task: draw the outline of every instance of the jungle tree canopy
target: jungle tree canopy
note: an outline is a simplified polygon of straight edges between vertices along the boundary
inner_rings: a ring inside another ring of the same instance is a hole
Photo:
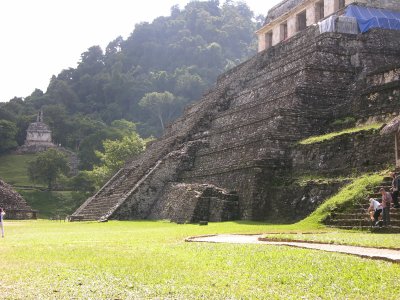
[[[15,98],[4,104],[0,104],[0,119],[14,123],[17,129],[16,140],[19,144],[23,144],[25,129],[34,120],[37,110],[43,108],[46,123],[50,125],[55,142],[79,151],[85,168],[89,168],[95,161],[85,162],[94,158],[94,150],[101,150],[103,139],[121,138],[121,133],[110,125],[114,121],[123,119],[137,123],[138,132],[144,137],[161,135],[165,121],[171,121],[180,115],[184,106],[199,99],[204,92],[215,82],[217,76],[256,53],[256,40],[254,32],[262,24],[263,16],[256,17],[247,5],[241,2],[227,1],[221,4],[217,0],[189,2],[182,10],[177,6],[172,6],[170,16],[157,18],[151,23],[146,22],[137,24],[128,38],[118,37],[109,43],[104,51],[98,46],[93,46],[83,52],[77,67],[63,70],[57,75],[52,77],[46,92],[36,90],[24,99]],[[149,105],[143,104],[150,95],[168,95],[168,99],[174,102],[167,105]],[[169,111],[151,111],[161,108]],[[160,116],[168,116],[164,119],[160,123]]]

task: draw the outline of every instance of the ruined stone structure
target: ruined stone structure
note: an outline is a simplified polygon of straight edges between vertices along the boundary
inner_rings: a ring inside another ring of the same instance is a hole
[[[37,116],[36,122],[30,124],[28,128],[25,142],[22,146],[17,149],[17,153],[36,153],[44,151],[50,148],[55,148],[56,146],[52,141],[51,132],[50,128],[43,121],[43,111],[40,111]]]
[[[5,219],[36,219],[37,215],[37,211],[31,209],[31,208],[22,197],[22,196],[13,190],[11,186],[5,183],[4,181],[0,180],[0,205],[6,212]]]
[[[332,180],[328,183],[315,180],[301,185],[297,180],[304,174],[333,177],[358,171],[378,170],[392,161],[392,152],[383,155],[375,149],[379,143],[388,145],[393,142],[390,137],[380,137],[378,130],[346,135],[328,142],[311,145],[298,145],[301,139],[330,131],[335,120],[351,116],[359,123],[382,120],[400,111],[400,80],[395,76],[389,77],[400,65],[400,31],[375,29],[363,35],[332,33],[320,34],[318,28],[313,26],[302,31],[287,41],[260,53],[251,59],[220,76],[216,85],[198,102],[187,108],[182,117],[170,125],[163,137],[151,144],[145,153],[119,171],[103,188],[90,198],[73,214],[71,219],[169,219],[180,221],[249,219],[247,220],[294,220],[302,218],[312,211],[325,199],[346,182]]]
[[[65,154],[68,160],[68,164],[70,168],[70,174],[75,176],[78,172],[79,159],[76,153],[63,147],[55,145],[52,141],[51,131],[48,125],[44,123],[43,114],[42,109],[37,116],[36,122],[31,123],[28,128],[26,138],[24,145],[18,147],[15,153],[20,154],[29,154],[42,152],[47,150],[51,148],[55,148]]]
[[[400,2],[396,0],[285,0],[272,8],[268,13],[264,26],[257,31],[258,41],[258,50],[262,51],[290,38],[307,27],[317,23],[328,16],[335,14],[341,14],[346,6],[350,4],[355,3],[372,7],[400,10]]]

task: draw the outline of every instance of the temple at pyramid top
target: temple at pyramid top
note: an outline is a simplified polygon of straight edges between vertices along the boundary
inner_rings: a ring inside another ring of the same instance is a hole
[[[281,2],[269,10],[263,27],[259,29],[256,33],[258,37],[258,50],[262,51],[278,44],[290,38],[300,31],[329,17],[335,15],[344,15],[346,8],[350,5],[355,5],[374,8],[387,9],[396,11],[400,11],[400,1],[396,0],[286,0]]]

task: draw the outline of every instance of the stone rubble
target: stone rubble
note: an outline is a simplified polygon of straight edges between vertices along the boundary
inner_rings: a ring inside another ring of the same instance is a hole
[[[12,189],[12,187],[0,179],[0,207],[6,211],[5,219],[36,219],[37,211],[32,210],[31,208],[22,197],[22,196]]]

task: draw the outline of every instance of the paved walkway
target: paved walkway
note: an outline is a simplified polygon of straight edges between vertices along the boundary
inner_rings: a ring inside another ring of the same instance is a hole
[[[260,244],[297,247],[311,249],[349,254],[371,259],[377,259],[400,263],[400,250],[394,250],[373,248],[350,246],[327,244],[321,244],[302,242],[291,242],[269,241],[260,241],[261,235],[235,235],[221,234],[223,235],[204,236],[188,238],[186,241],[191,242],[225,243],[240,244]]]

